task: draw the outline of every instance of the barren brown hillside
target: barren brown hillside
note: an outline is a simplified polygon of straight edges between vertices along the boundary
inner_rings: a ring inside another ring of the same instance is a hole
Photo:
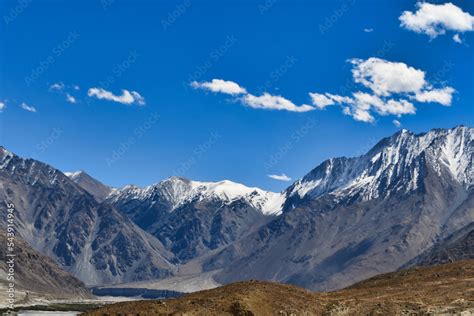
[[[450,264],[430,267],[419,267],[381,275],[359,283],[340,291],[327,293],[314,293],[294,286],[267,282],[255,281],[239,282],[210,290],[193,293],[177,299],[127,302],[110,305],[85,314],[90,316],[101,315],[368,315],[388,315],[451,314],[465,312],[466,316],[474,312],[474,259]]]

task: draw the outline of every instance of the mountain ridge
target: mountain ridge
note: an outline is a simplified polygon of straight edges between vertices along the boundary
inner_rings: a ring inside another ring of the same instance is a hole
[[[2,148],[0,152],[0,196],[3,200],[12,202],[15,206],[15,224],[19,235],[36,250],[52,258],[66,270],[89,285],[133,281],[141,278],[164,277],[173,273],[174,267],[170,261],[174,260],[172,254],[166,251],[159,241],[151,237],[110,205],[98,203],[94,197],[58,170],[48,165],[32,159],[23,159]],[[0,220],[7,221],[3,214]]]
[[[350,158],[344,157],[327,159],[280,193],[251,188],[230,181],[200,182],[174,176],[143,188],[131,185],[111,191],[101,203],[89,192],[54,168],[31,159],[22,159],[5,150],[0,150],[0,192],[5,198],[16,197],[16,205],[22,205],[21,232],[35,248],[52,257],[89,284],[98,285],[136,281],[178,275],[179,271],[212,272],[215,282],[223,284],[244,279],[262,279],[290,283],[317,290],[330,290],[340,288],[376,274],[395,270],[439,241],[474,220],[473,128],[460,126],[450,129],[434,129],[425,133],[416,134],[403,130],[381,140],[365,154]],[[52,214],[58,215],[61,221],[49,223]],[[118,256],[123,261],[119,264],[110,259]],[[58,204],[67,212],[58,214]],[[100,269],[92,273],[88,270],[91,266]],[[83,173],[68,175],[73,178]],[[132,252],[121,253],[122,249]]]
[[[365,154],[358,157],[326,160],[289,188],[286,192],[287,199],[281,215],[255,232],[231,244],[204,263],[205,270],[224,269],[215,276],[217,283],[227,283],[247,279],[263,279],[295,284],[315,290],[334,290],[379,273],[392,271],[431,246],[439,238],[443,238],[468,223],[474,221],[472,180],[473,170],[473,128],[458,127],[447,130],[436,130],[417,135],[403,131],[382,140]]]
[[[105,200],[109,194],[113,192],[113,189],[105,185],[96,179],[92,177],[84,171],[80,170],[75,172],[64,172],[65,175],[94,197],[99,203]]]

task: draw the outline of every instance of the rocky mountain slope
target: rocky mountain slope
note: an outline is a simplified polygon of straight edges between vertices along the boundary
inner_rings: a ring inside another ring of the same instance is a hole
[[[206,270],[224,269],[214,277],[219,284],[249,279],[260,279],[291,283],[315,290],[334,290],[378,274],[393,271],[431,246],[438,240],[445,238],[463,226],[474,221],[473,192],[474,169],[473,165],[474,129],[461,126],[450,130],[439,129],[417,135],[404,130],[380,142],[366,154],[355,158],[338,158],[327,160],[285,191],[286,200],[282,215],[242,239],[231,244],[207,260],[204,266]]]
[[[421,266],[442,264],[469,259],[474,259],[474,222],[468,225],[455,232],[446,238],[440,241],[407,263],[403,267]]]
[[[90,315],[142,314],[151,315],[404,315],[447,314],[468,315],[474,312],[474,260],[432,267],[426,267],[407,270],[381,275],[340,291],[328,293],[315,293],[293,286],[267,282],[251,281],[236,283],[210,290],[193,293],[180,298],[161,301],[137,301],[113,304],[85,314]]]
[[[35,249],[52,258],[75,276],[90,285],[135,281],[143,279],[158,278],[174,274],[174,266],[171,262],[174,256],[168,252],[159,241],[142,230],[110,205],[98,203],[93,196],[88,193],[57,169],[32,159],[23,159],[0,147],[0,199],[15,204],[15,225],[21,237]],[[5,220],[5,212],[0,220]]]
[[[52,258],[90,286],[158,279],[170,276],[208,275],[207,284],[224,284],[240,280],[259,279],[289,283],[315,290],[335,290],[381,273],[394,271],[428,249],[474,221],[474,187],[473,128],[460,126],[452,129],[437,129],[417,135],[405,130],[382,140],[366,154],[352,158],[341,157],[327,160],[281,193],[272,193],[228,181],[214,182],[200,182],[174,177],[144,188],[129,186],[112,191],[105,198],[105,191],[98,195],[99,182],[81,173],[66,176],[52,167],[30,159],[22,159],[2,148],[0,152],[0,198],[16,203],[18,229],[23,238],[37,250]]]
[[[143,189],[133,186],[128,186],[114,192],[107,198],[107,202],[115,206],[142,228],[159,239],[182,263],[202,255],[211,250],[227,245],[253,231],[279,214],[284,200],[281,194],[267,192],[257,188],[251,188],[230,181],[212,182],[199,182],[177,177],[173,177]]]
[[[28,291],[30,297],[39,296],[48,298],[63,299],[72,298],[76,299],[85,298],[91,298],[92,296],[88,290],[82,282],[60,268],[57,263],[33,249],[19,237],[15,237],[14,257],[14,282],[17,290],[21,290]],[[6,250],[7,238],[4,233],[0,233],[0,243],[3,247],[0,247],[0,282],[6,287],[10,280],[7,279],[9,267],[7,263],[8,258]]]
[[[112,189],[89,175],[83,171],[78,171],[76,172],[65,172],[64,174],[67,176],[79,186],[90,194],[99,202],[104,201],[108,195],[112,192]]]

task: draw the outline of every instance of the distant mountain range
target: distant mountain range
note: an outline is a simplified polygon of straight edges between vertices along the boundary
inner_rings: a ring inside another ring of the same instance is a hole
[[[16,205],[18,232],[32,247],[51,258],[88,285],[103,285],[157,279],[186,274],[209,272],[215,282],[221,283],[250,279],[271,280],[295,284],[314,290],[330,290],[337,289],[378,274],[393,271],[419,258],[442,249],[455,249],[457,259],[473,256],[470,247],[465,254],[462,246],[450,246],[461,240],[473,244],[468,225],[474,222],[473,188],[474,176],[474,129],[460,126],[452,129],[437,129],[417,135],[405,130],[382,140],[364,155],[352,158],[336,158],[325,161],[281,193],[269,192],[228,181],[214,182],[199,182],[177,177],[170,178],[145,188],[130,185],[120,189],[111,189],[83,172],[65,173],[32,159],[22,159],[4,148],[0,149],[0,198]],[[437,259],[432,263],[445,262]]]

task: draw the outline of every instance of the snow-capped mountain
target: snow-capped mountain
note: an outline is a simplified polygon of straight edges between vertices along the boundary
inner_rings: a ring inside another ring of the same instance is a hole
[[[460,126],[452,129],[436,129],[424,134],[416,135],[405,130],[381,141],[365,155],[353,158],[338,158],[327,160],[285,191],[286,200],[282,215],[262,227],[255,232],[229,245],[207,261],[204,265],[207,269],[224,269],[215,276],[218,283],[224,283],[244,279],[267,279],[297,284],[314,290],[330,290],[342,287],[383,272],[393,271],[431,246],[474,220],[473,154],[474,141],[472,128]]]
[[[243,185],[229,181],[213,182],[199,182],[177,177],[172,177],[161,182],[142,189],[134,186],[128,186],[111,193],[106,201],[119,209],[138,225],[156,237],[182,261],[187,261],[204,254],[209,251],[228,244],[242,237],[270,220],[280,213],[285,197],[280,193],[267,192],[257,188],[250,188]]]
[[[281,209],[284,201],[284,196],[280,193],[269,192],[258,188],[247,187],[241,184],[226,180],[218,182],[205,182],[193,181],[179,177],[172,177],[142,189],[132,185],[114,191],[108,198],[109,201],[116,203],[122,200],[136,200],[143,201],[157,199],[169,205],[169,213],[182,205],[192,201],[217,199],[227,204],[239,199],[243,199],[256,209],[260,211],[265,215],[277,215],[281,213]]]
[[[249,187],[229,181],[201,182],[174,177],[144,188],[129,186],[111,191],[103,201],[107,188],[82,172],[66,175],[51,167],[35,160],[20,158],[0,147],[0,199],[14,202],[17,209],[18,229],[23,238],[37,250],[49,256],[87,284],[93,285],[159,278],[173,274],[206,271],[220,284],[243,279],[264,279],[292,283],[314,290],[329,290],[342,287],[377,274],[395,270],[437,243],[474,221],[474,129],[461,126],[451,129],[436,129],[423,134],[416,134],[403,130],[381,141],[364,155],[352,158],[333,158],[324,162],[280,194]]]
[[[60,171],[48,165],[32,159],[22,159],[0,146],[0,200],[15,204],[15,226],[21,237],[35,249],[52,258],[66,270],[87,284],[92,285],[133,281],[141,279],[157,278],[173,274],[174,266],[171,262],[174,258],[157,239],[142,230],[110,205],[98,203],[93,196],[80,187]],[[7,212],[1,214],[1,220],[5,223]]]
[[[420,182],[423,172],[422,167],[425,160],[429,161],[437,175],[449,177],[461,184],[467,189],[473,185],[474,178],[473,157],[473,129],[462,126],[454,129],[435,129],[425,134],[415,135],[407,130],[403,130],[391,137],[384,139],[365,155],[353,158],[341,158],[329,159],[292,185],[287,191],[287,197],[314,198],[326,194],[330,194],[337,200],[350,200],[357,199],[366,201],[386,197],[398,193],[408,193],[417,189],[424,184]]]

